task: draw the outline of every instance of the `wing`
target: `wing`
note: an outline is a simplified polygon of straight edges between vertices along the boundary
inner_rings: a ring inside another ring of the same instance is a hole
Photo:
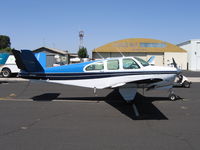
[[[164,81],[162,79],[158,78],[153,78],[149,79],[145,79],[139,80],[128,82],[119,83],[111,86],[110,88],[114,88],[125,87],[129,87],[133,86],[134,88],[138,87],[142,87],[140,86],[144,87],[148,87],[153,84],[159,82]]]
[[[129,102],[133,100],[134,100],[135,97],[137,92],[137,88],[141,88],[139,87],[146,88],[150,88],[155,86],[154,84],[158,82],[163,81],[162,79],[156,78],[151,79],[153,78],[149,79],[146,79],[140,80],[129,82],[119,83],[115,85],[111,86],[111,88],[116,88],[120,91],[119,92],[125,101]]]

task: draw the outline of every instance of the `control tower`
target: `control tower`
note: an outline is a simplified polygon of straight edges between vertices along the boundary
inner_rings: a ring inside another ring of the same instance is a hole
[[[83,43],[84,31],[82,29],[79,33],[79,49],[83,48],[84,47]]]

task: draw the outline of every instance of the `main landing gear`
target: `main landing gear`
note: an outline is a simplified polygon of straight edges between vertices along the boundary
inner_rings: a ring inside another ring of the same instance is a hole
[[[171,88],[169,91],[169,98],[172,102],[173,101],[177,100],[177,96],[175,95],[173,90]]]

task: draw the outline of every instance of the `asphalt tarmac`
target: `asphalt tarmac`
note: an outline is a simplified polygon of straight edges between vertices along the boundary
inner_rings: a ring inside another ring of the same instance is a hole
[[[197,150],[200,148],[199,144],[200,134],[200,83],[193,83],[190,88],[174,88],[175,92],[180,98],[176,101],[171,101],[167,99],[168,93],[165,91],[159,91],[145,92],[140,90],[136,97],[135,102],[139,115],[136,115],[132,105],[126,103],[116,91],[110,90],[98,90],[95,95],[92,89],[82,88],[78,87],[44,83],[20,82],[0,82],[0,149],[5,150],[78,150],[82,149],[93,150],[109,150],[113,149],[118,150],[156,150],[154,149],[171,150],[177,149],[186,150]]]

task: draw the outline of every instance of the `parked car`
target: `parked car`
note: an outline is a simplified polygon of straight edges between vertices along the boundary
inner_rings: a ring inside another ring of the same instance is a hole
[[[15,57],[12,55],[10,55],[6,53],[2,53],[1,55],[0,53],[0,72],[3,77],[9,77],[15,75],[17,75],[19,72],[20,71],[17,66],[15,62]]]
[[[181,74],[179,74],[176,78],[174,84],[174,86],[179,87],[191,88],[190,87],[190,86],[192,83],[192,82],[188,80],[188,78]]]

